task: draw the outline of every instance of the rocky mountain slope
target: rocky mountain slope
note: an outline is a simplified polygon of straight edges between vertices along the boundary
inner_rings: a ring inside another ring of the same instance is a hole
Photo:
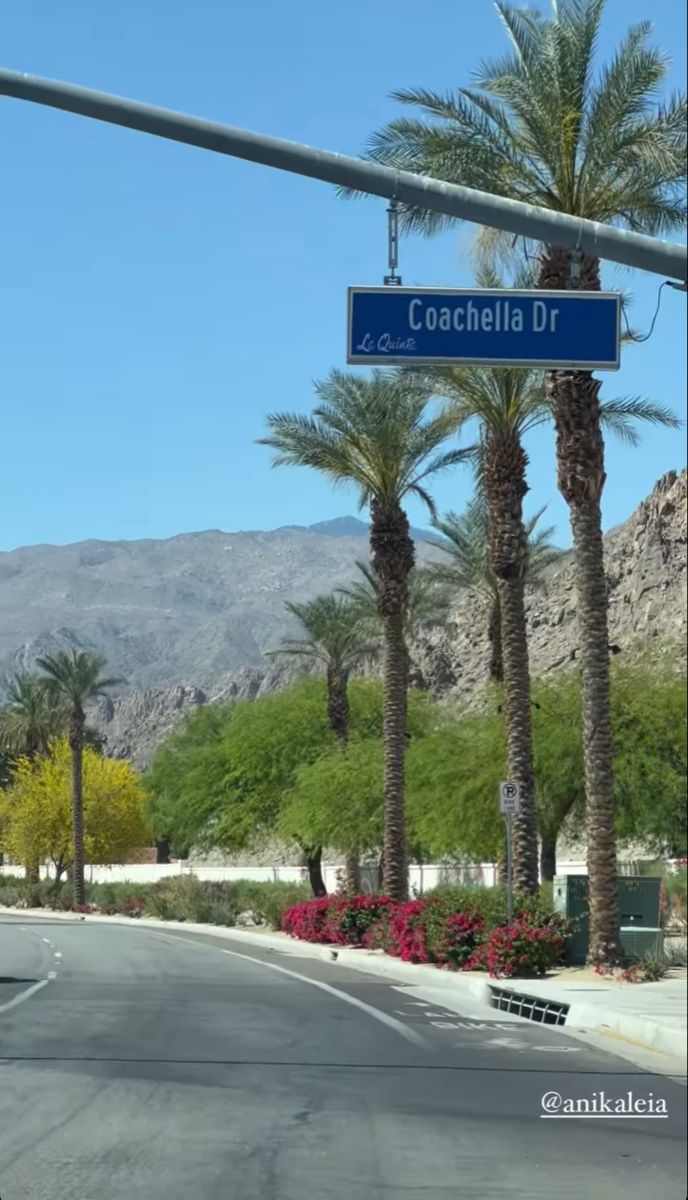
[[[256,697],[286,684],[294,667],[263,657],[287,630],[283,601],[310,597],[350,580],[355,559],[367,557],[366,526],[350,517],[305,529],[297,527],[266,533],[199,533],[158,541],[127,543],[88,542],[66,547],[33,547],[0,555],[0,671],[31,664],[37,653],[81,643],[107,655],[110,669],[126,678],[129,686],[120,696],[99,703],[95,720],[106,735],[109,752],[146,766],[156,743],[193,707],[218,697]],[[610,603],[610,637],[626,658],[664,654],[674,665],[684,662],[686,630],[686,471],[666,474],[632,516],[605,537]],[[445,627],[423,633],[412,648],[417,679],[439,696],[461,704],[475,702],[485,682],[488,654],[484,605],[473,596],[460,596]],[[532,671],[540,677],[573,664],[578,644],[574,582],[570,557],[527,602]],[[417,547],[421,561],[433,552],[421,542]]]
[[[604,538],[610,602],[610,635],[612,645],[622,652],[626,661],[663,657],[673,668],[685,665],[686,623],[686,530],[687,474],[667,473],[633,515]],[[132,757],[144,767],[155,744],[186,712],[213,695],[252,697],[274,690],[289,679],[290,667],[273,664],[224,676],[210,695],[188,686],[132,693],[102,707],[98,718],[112,752]],[[417,679],[440,697],[463,705],[476,702],[485,682],[488,659],[485,604],[477,598],[466,595],[459,597],[446,626],[420,635],[412,649]],[[575,663],[578,644],[573,566],[570,555],[542,588],[529,593],[527,601],[532,673],[543,678]]]
[[[610,531],[605,538],[605,558],[609,600],[609,624],[612,653],[622,653],[624,661],[664,659],[677,668],[685,668],[687,619],[686,612],[687,473],[671,471],[660,479],[650,494],[626,522]],[[458,601],[447,627],[420,638],[414,650],[415,662],[431,690],[462,703],[471,703],[484,685],[488,664],[488,645],[485,637],[486,619],[483,603],[474,597],[464,596]],[[575,662],[579,644],[572,554],[549,578],[544,586],[526,595],[531,670],[535,677],[544,677]]]

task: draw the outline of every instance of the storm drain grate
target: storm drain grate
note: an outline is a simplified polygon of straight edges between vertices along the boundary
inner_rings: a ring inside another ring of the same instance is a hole
[[[496,987],[491,987],[490,1006],[502,1012],[519,1016],[532,1021],[544,1024],[562,1026],[566,1023],[566,1019],[569,1011],[569,1005],[555,1002],[541,998],[535,997]]]

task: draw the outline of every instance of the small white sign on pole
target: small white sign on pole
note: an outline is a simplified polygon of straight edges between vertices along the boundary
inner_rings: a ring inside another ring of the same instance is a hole
[[[518,815],[520,811],[521,801],[521,786],[518,782],[512,781],[502,781],[500,784],[500,811],[502,815]]]

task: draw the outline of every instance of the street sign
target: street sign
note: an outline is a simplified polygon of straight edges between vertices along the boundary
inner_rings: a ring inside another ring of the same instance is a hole
[[[351,364],[420,365],[449,364],[617,370],[620,364],[620,298],[616,294],[596,292],[477,289],[448,289],[388,287],[349,287],[348,296],[347,362]]]
[[[519,814],[521,802],[521,787],[519,783],[512,781],[502,781],[499,786],[500,802],[500,812],[504,815],[512,816]]]

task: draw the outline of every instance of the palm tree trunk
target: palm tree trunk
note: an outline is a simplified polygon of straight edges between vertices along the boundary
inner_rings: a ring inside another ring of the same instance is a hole
[[[383,859],[384,863],[384,890],[393,900],[404,901],[408,894],[408,875],[405,820],[406,693],[407,685],[407,660],[403,625],[405,620],[401,614],[387,617],[384,624],[383,689],[384,785],[383,789],[384,823]]]
[[[550,831],[543,833],[541,838],[540,859],[540,878],[542,883],[551,883],[556,874],[556,854],[557,836]]]
[[[72,772],[72,827],[73,855],[72,874],[75,905],[81,905],[86,902],[84,873],[85,869],[83,819],[83,735],[84,729],[83,714],[74,713],[70,722],[69,738]]]
[[[414,564],[414,548],[406,515],[398,503],[387,504],[376,496],[371,504],[371,557],[378,584],[378,605],[383,624],[383,716],[384,772],[383,794],[384,822],[383,858],[384,864],[384,890],[394,900],[402,902],[408,897],[408,874],[405,817],[405,790],[406,718],[408,678],[408,654],[405,638],[405,622],[408,599],[408,576]]]
[[[527,538],[522,515],[522,502],[527,490],[526,475],[527,457],[516,432],[486,429],[484,444],[485,484],[489,516],[489,546],[491,570],[497,582],[501,629],[501,647],[503,662],[507,771],[509,778],[521,785],[521,809],[513,824],[513,883],[521,891],[536,892],[538,885],[537,829],[535,815],[529,665],[525,612],[524,583],[527,566]]]
[[[488,625],[488,636],[490,647],[489,678],[493,682],[502,683],[504,678],[501,633],[501,618],[499,594],[497,593],[491,601]]]
[[[328,720],[330,727],[341,744],[345,744],[348,738],[350,715],[350,709],[348,695],[348,672],[344,670],[337,664],[328,665],[326,681]]]
[[[524,588],[522,579],[499,580],[504,664],[504,704],[507,750],[507,771],[509,778],[521,784],[521,810],[513,822],[513,870],[514,884],[517,889],[534,893],[538,886],[537,841],[532,760],[532,741],[529,663],[525,619]]]
[[[547,387],[556,427],[558,487],[569,507],[575,557],[577,608],[580,646],[589,900],[589,961],[596,965],[614,965],[620,961],[619,912],[616,883],[617,867],[613,799],[612,741],[609,657],[608,604],[601,522],[601,497],[605,481],[604,452],[598,396],[600,384],[588,371],[551,372],[547,378]],[[587,290],[599,290],[599,261],[582,255],[579,279],[571,280],[571,252],[548,247],[541,261],[539,287],[548,288],[583,287]]]

